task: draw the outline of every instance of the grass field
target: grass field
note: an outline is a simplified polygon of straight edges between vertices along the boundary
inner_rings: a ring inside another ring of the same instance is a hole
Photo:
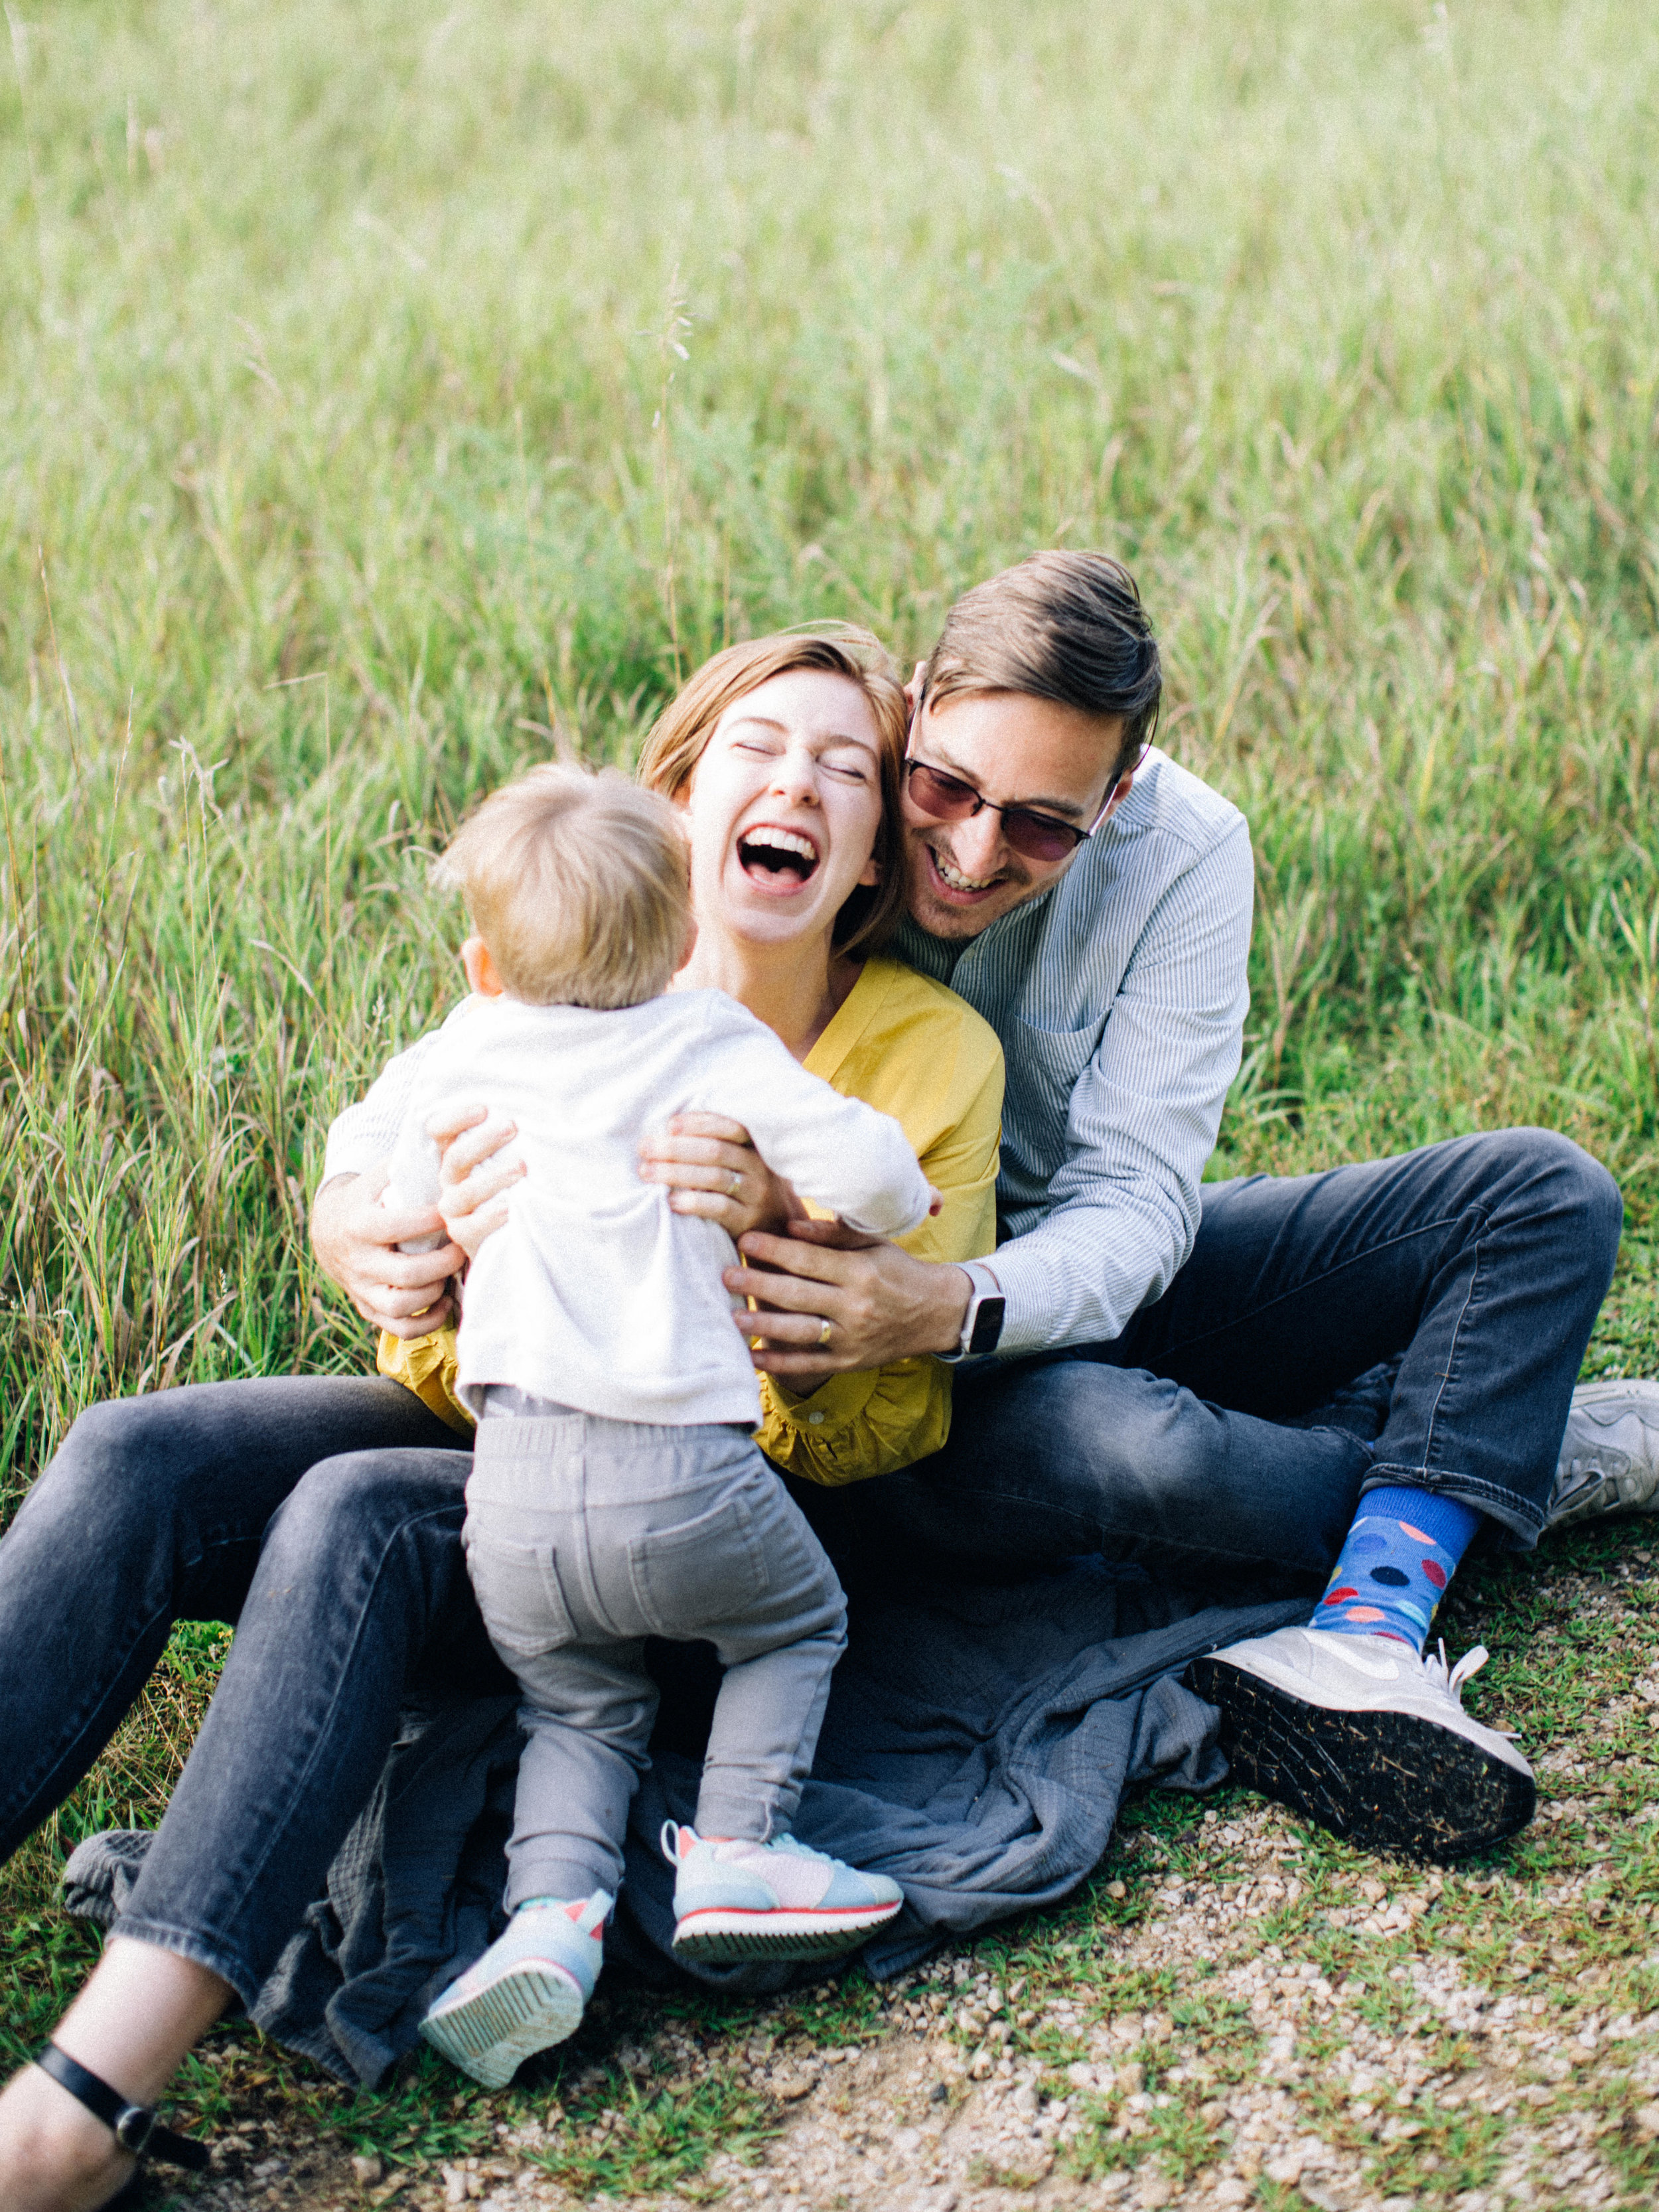
[[[1159,623],[1173,679],[1165,743],[1249,811],[1260,868],[1252,1018],[1215,1170],[1294,1170],[1516,1120],[1565,1128],[1609,1164],[1627,1194],[1626,1255],[1592,1366],[1659,1368],[1659,15],[1635,1],[1030,0],[1016,8],[942,0],[641,0],[471,9],[380,0],[15,0],[0,127],[0,1522],[87,1401],[167,1382],[362,1364],[366,1332],[310,1267],[301,1229],[327,1117],[456,988],[453,914],[429,888],[424,855],[471,793],[556,744],[623,762],[677,675],[727,638],[826,613],[860,618],[915,655],[958,589],[1038,544],[1105,544],[1131,562]],[[3,2045],[15,2049],[84,1946],[47,1905],[59,1844],[161,1791],[216,1663],[195,1637],[60,1828],[12,1867]],[[1543,1601],[1531,1570],[1482,1582],[1459,1620],[1504,1652],[1496,1695],[1540,1745],[1610,1669],[1633,1682],[1658,1643],[1638,1623],[1581,1680],[1571,1637],[1541,1674],[1521,1640]],[[434,2148],[450,2087],[423,2074],[363,2130]],[[724,2115],[685,2118],[656,2177],[693,2171]],[[1611,1576],[1614,1553],[1590,1538],[1551,1558]],[[615,2157],[595,2185],[646,2175]]]

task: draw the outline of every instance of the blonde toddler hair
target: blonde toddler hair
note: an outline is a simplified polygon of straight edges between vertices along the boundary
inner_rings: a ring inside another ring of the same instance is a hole
[[[487,797],[459,830],[444,855],[443,871],[460,890],[502,982],[512,995],[530,1003],[612,1009],[641,1003],[663,993],[683,957],[691,922],[688,850],[676,812],[667,799],[611,769],[594,773],[547,763]]]

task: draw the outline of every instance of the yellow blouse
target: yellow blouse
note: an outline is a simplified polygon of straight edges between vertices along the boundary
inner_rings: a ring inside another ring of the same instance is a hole
[[[948,1262],[988,1255],[995,1246],[995,1199],[1003,1081],[1002,1050],[992,1028],[951,989],[889,958],[871,959],[804,1065],[843,1095],[855,1097],[898,1119],[943,1202],[940,1212],[898,1242],[923,1260]],[[924,1355],[873,1370],[836,1376],[804,1399],[769,1376],[761,1376],[762,1419],[756,1439],[769,1458],[792,1474],[830,1486],[854,1482],[905,1466],[942,1448],[950,1430],[951,1369]],[[455,1397],[455,1334],[450,1328],[410,1341],[382,1334],[379,1370],[403,1382],[455,1431],[469,1431],[472,1421]]]

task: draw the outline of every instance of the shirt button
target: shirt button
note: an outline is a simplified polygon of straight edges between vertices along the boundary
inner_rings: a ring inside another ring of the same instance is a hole
[[[820,1410],[815,1410],[809,1413],[807,1419],[810,1425],[821,1425],[824,1419],[824,1413]]]

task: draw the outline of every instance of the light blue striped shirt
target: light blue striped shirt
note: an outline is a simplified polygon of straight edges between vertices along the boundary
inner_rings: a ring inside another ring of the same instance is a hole
[[[996,1029],[1006,1057],[997,1253],[990,1264],[1007,1298],[1001,1355],[1115,1339],[1140,1307],[1161,1297],[1190,1254],[1199,1220],[1200,1181],[1242,1055],[1254,867],[1246,820],[1236,807],[1155,748],[1146,754],[1127,799],[1052,888],[1004,915],[965,944],[942,940],[907,922],[894,948],[921,971],[949,983]]]

